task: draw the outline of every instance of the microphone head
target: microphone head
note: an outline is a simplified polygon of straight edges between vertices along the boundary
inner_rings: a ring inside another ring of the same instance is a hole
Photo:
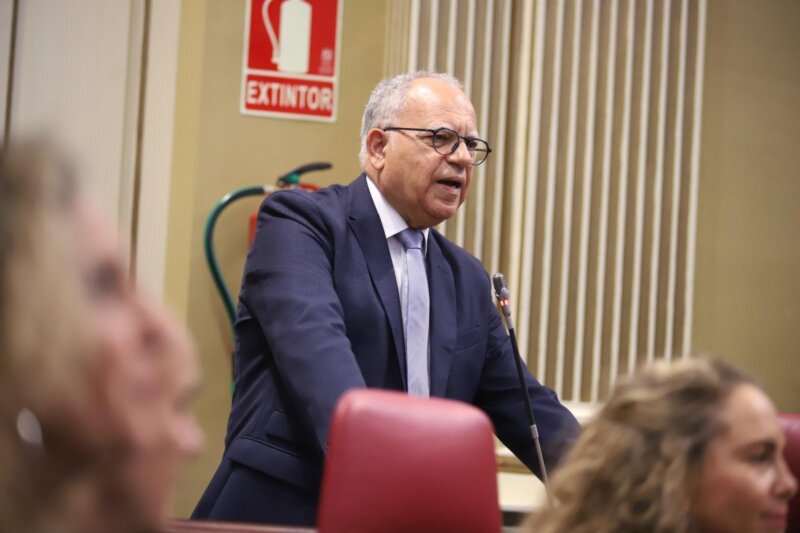
[[[497,273],[492,276],[492,279],[496,297],[499,298],[508,298],[509,292],[505,280],[503,273]]]

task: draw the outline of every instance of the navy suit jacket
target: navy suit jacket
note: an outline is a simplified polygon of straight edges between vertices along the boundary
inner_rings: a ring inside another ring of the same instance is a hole
[[[270,195],[261,206],[255,241],[245,264],[236,327],[238,338],[235,359],[236,387],[229,421],[224,459],[195,511],[194,517],[279,523],[313,524],[329,425],[336,401],[348,389],[360,387],[406,390],[406,362],[400,300],[392,261],[381,223],[363,175],[348,186],[333,186],[312,194],[294,189]],[[490,278],[478,260],[431,228],[426,257],[430,295],[430,394],[474,404],[488,414],[501,441],[535,473],[538,469],[511,345],[491,296]],[[559,402],[555,394],[525,372],[547,463],[553,464],[579,432],[577,421]]]

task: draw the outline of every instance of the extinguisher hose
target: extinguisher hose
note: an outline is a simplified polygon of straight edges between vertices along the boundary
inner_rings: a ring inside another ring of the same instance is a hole
[[[303,173],[320,170],[324,170],[332,168],[332,164],[328,162],[313,162],[308,164],[298,167],[278,177],[277,182],[278,186],[282,187],[295,185],[303,187],[303,185],[300,181],[300,177]]]
[[[204,230],[204,244],[206,260],[216,288],[223,302],[233,337],[237,337],[234,330],[235,316],[235,306],[229,289],[221,273],[214,250],[213,236],[217,219],[225,208],[239,199],[250,196],[262,196],[274,191],[278,188],[296,187],[311,191],[318,190],[317,186],[300,182],[300,176],[304,173],[332,168],[332,164],[328,162],[313,162],[298,167],[278,177],[277,182],[277,187],[269,185],[263,185],[244,187],[227,194],[221,198],[208,215]]]
[[[235,309],[232,297],[221,273],[214,250],[213,233],[218,217],[227,206],[242,198],[250,196],[263,196],[274,189],[269,186],[251,186],[236,190],[223,196],[208,215],[204,230],[204,244],[206,260],[217,290],[223,302],[232,333],[235,339],[234,323],[235,319]]]

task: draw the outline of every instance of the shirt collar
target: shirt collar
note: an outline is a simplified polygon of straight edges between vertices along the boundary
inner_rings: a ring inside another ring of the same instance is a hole
[[[386,239],[388,239],[396,235],[409,227],[409,226],[402,217],[386,200],[371,178],[367,177],[367,183],[370,194],[377,211],[383,227]],[[425,251],[427,251],[428,238],[430,229],[426,228],[422,230],[425,238]]]

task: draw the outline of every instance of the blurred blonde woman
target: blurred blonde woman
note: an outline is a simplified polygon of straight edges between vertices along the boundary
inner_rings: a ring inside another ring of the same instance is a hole
[[[554,503],[528,518],[527,531],[544,533],[585,532],[769,532],[786,530],[788,503],[798,487],[783,458],[784,438],[774,406],[764,392],[740,371],[716,359],[699,358],[672,364],[658,364],[619,384],[597,417],[589,423],[552,479],[551,488]]]
[[[200,377],[196,357],[185,330],[159,307],[136,291],[128,281],[123,254],[111,221],[105,218],[52,148],[39,143],[25,143],[0,151],[0,443],[0,532],[127,532],[155,530],[166,515],[179,463],[199,451],[203,438],[189,411],[189,401]]]

